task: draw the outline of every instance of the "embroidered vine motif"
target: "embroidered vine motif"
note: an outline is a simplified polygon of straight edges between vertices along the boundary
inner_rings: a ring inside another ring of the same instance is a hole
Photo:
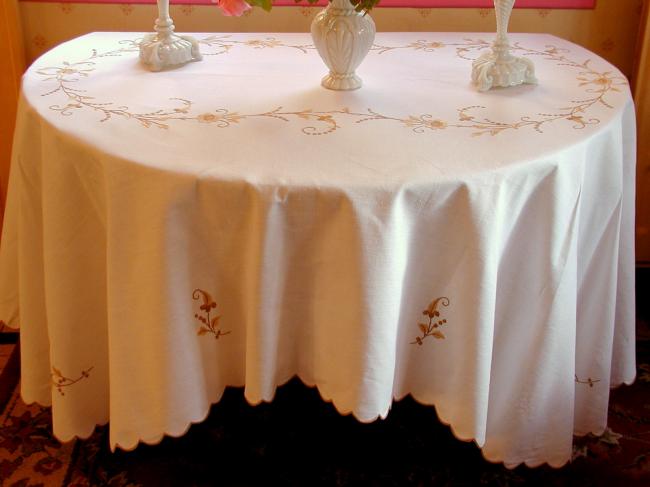
[[[82,370],[80,376],[75,379],[69,378],[64,376],[60,370],[53,366],[51,375],[53,384],[61,396],[65,395],[64,389],[73,385],[79,382],[84,379],[88,378],[90,371],[94,368],[92,366],[85,370]]]
[[[488,48],[492,45],[484,40],[478,40],[466,39],[461,43],[447,43],[436,41],[420,40],[401,46],[386,46],[374,44],[370,50],[382,54],[398,50],[404,49],[428,52],[432,52],[447,47],[452,47],[456,48],[457,54],[462,58],[471,61],[475,60],[465,56],[467,53]]]
[[[575,382],[581,384],[586,384],[591,388],[593,388],[595,383],[601,382],[600,381],[599,379],[593,379],[590,377],[586,379],[583,380],[579,379],[577,375],[575,375]]]
[[[101,116],[100,123],[116,117],[138,121],[143,127],[169,128],[171,122],[191,122],[207,124],[223,129],[250,119],[266,119],[287,122],[297,121],[314,122],[300,127],[301,132],[306,135],[327,135],[342,127],[345,120],[357,123],[384,121],[396,123],[419,134],[455,129],[469,130],[472,136],[490,135],[495,136],[507,131],[530,128],[542,134],[544,126],[560,121],[569,122],[574,130],[600,123],[599,119],[589,115],[589,111],[596,105],[613,108],[606,98],[609,93],[621,91],[616,87],[627,84],[625,78],[610,71],[601,72],[591,67],[590,59],[580,63],[567,58],[568,50],[550,46],[542,50],[529,49],[515,42],[511,49],[527,56],[538,56],[548,61],[578,70],[577,83],[589,95],[582,99],[569,101],[555,113],[541,113],[521,117],[513,121],[498,121],[480,115],[488,107],[476,105],[458,108],[456,120],[445,120],[430,114],[389,115],[369,108],[364,111],[353,111],[345,107],[332,110],[285,110],[282,106],[257,113],[240,113],[220,106],[208,112],[194,113],[192,101],[184,98],[170,98],[171,106],[148,112],[136,112],[125,106],[98,100],[74,84],[87,77],[96,69],[96,60],[138,51],[138,41],[122,41],[124,47],[103,53],[93,50],[87,59],[74,63],[65,62],[58,66],[41,68],[36,72],[43,76],[43,81],[53,81],[57,86],[41,96],[51,96],[58,93],[65,95],[66,103],[50,105],[50,109],[71,117],[77,110],[88,109],[98,112]],[[402,49],[432,52],[451,47],[455,49],[461,59],[474,60],[469,56],[491,46],[486,40],[465,39],[462,43],[448,43],[420,40],[401,46],[373,46],[372,50],[380,55]],[[234,40],[227,36],[210,36],[198,41],[203,45],[217,49],[204,54],[225,54],[236,46],[258,49],[289,48],[305,53],[314,48],[310,45],[291,45],[274,38],[243,40]]]
[[[197,313],[194,316],[201,324],[197,332],[198,336],[210,333],[214,335],[215,339],[219,339],[219,337],[230,333],[230,331],[223,331],[218,328],[221,316],[211,317],[210,312],[216,308],[217,304],[207,292],[200,289],[195,289],[191,297],[195,300],[203,300],[199,310],[203,313],[203,316]]]
[[[278,39],[272,37],[268,37],[263,39],[239,40],[232,40],[230,35],[214,35],[198,40],[199,45],[218,49],[213,52],[206,52],[202,50],[202,55],[215,55],[226,54],[234,47],[239,46],[250,47],[256,49],[265,49],[282,48],[295,49],[305,53],[315,50],[315,46],[311,45],[298,45],[288,44]]]
[[[440,297],[433,300],[422,313],[423,315],[428,317],[428,323],[418,323],[418,326],[423,334],[415,338],[415,340],[410,344],[415,344],[422,345],[424,339],[431,336],[437,339],[445,339],[445,335],[441,332],[441,327],[447,323],[447,320],[442,317],[438,309],[438,305],[449,306],[450,303],[448,297]]]

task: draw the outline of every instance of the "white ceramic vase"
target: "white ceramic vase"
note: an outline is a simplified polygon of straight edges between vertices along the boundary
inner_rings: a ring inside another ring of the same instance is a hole
[[[311,32],[314,44],[321,57],[329,69],[329,74],[323,78],[321,84],[326,88],[334,90],[353,90],[362,87],[362,80],[354,72],[372,47],[376,30],[374,22],[370,15],[357,12],[349,0],[331,0],[328,6],[316,16],[311,25]]]
[[[514,86],[526,83],[537,84],[533,62],[529,59],[511,55],[507,32],[508,26],[515,0],[494,0],[497,29],[496,39],[492,46],[491,52],[485,53],[473,63],[472,80],[480,91],[486,91],[494,87],[503,87]]]

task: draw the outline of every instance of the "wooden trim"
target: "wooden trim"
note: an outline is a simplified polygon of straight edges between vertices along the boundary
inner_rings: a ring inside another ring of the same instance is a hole
[[[650,1],[645,1],[640,26],[633,82],[637,119],[637,134],[638,146],[637,169],[637,203],[636,226],[636,255],[637,261],[650,262],[650,112],[650,93],[647,92],[650,85]]]

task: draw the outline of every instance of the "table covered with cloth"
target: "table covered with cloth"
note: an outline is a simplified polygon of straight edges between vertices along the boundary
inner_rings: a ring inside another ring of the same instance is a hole
[[[571,458],[573,435],[600,434],[606,428],[609,388],[634,381],[634,250],[635,120],[627,79],[614,67],[585,49],[550,35],[512,34],[513,53],[535,61],[539,83],[481,93],[470,84],[471,62],[490,47],[494,34],[380,33],[358,72],[365,84],[356,92],[330,92],[318,84],[326,69],[306,34],[196,34],[205,59],[174,70],[151,73],[138,63],[137,33],[92,33],[60,45],[37,60],[24,75],[0,254],[0,319],[21,330],[23,400],[52,406],[54,434],[62,440],[89,436],[97,424],[110,423],[110,446],[128,449],[184,433],[191,423],[203,420],[227,386],[243,386],[248,402],[271,401],[278,386],[297,376],[343,413],[367,423],[387,416],[393,401],[411,394],[464,440],[474,439],[487,459],[513,467],[519,464],[561,466]]]

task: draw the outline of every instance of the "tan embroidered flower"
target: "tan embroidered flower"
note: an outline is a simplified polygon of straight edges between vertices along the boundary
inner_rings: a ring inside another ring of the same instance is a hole
[[[447,122],[439,119],[432,119],[430,115],[424,115],[417,117],[412,115],[407,118],[401,121],[408,127],[412,127],[415,132],[422,133],[425,129],[432,130],[442,130],[447,128],[448,126]]]
[[[428,128],[435,130],[439,130],[447,128],[448,124],[445,122],[441,120],[436,119],[436,120],[427,121],[424,125]]]
[[[213,113],[209,112],[201,114],[196,117],[196,120],[201,123],[214,123],[221,128],[225,128],[229,126],[234,123],[239,123],[243,117],[235,112],[230,112],[225,109],[220,109]]]
[[[282,42],[276,39],[268,39],[266,40],[250,40],[245,42],[245,44],[254,48],[260,49],[265,48],[272,48],[282,46]]]
[[[218,120],[219,118],[216,114],[210,113],[204,113],[197,116],[197,121],[201,122],[202,123],[212,123]]]
[[[419,40],[406,46],[406,48],[410,48],[416,50],[423,50],[429,52],[438,49],[445,48],[446,44],[436,41],[431,41]]]
[[[605,72],[601,73],[593,72],[581,74],[583,75],[576,78],[580,82],[579,86],[592,85],[597,87],[592,89],[596,92],[606,92],[610,90],[615,91],[620,91],[613,86],[615,84],[619,85],[625,83],[620,81],[610,72]]]
[[[591,81],[591,83],[599,85],[606,85],[610,83],[611,81],[610,79],[604,76],[600,77],[595,79],[596,80]]]
[[[215,339],[219,339],[221,336],[229,334],[231,331],[223,331],[217,327],[219,327],[221,316],[217,316],[211,317],[210,313],[218,306],[209,293],[200,289],[194,289],[192,296],[193,300],[198,300],[202,302],[199,308],[203,315],[197,313],[193,316],[201,323],[196,334],[200,336],[208,334],[212,334]]]
[[[428,323],[418,323],[418,326],[423,335],[417,336],[411,344],[423,345],[423,340],[430,336],[431,336],[437,339],[445,339],[445,336],[440,329],[447,324],[447,320],[441,317],[438,307],[441,304],[446,307],[450,304],[448,297],[440,297],[433,300],[422,313],[423,315],[428,317]]]

